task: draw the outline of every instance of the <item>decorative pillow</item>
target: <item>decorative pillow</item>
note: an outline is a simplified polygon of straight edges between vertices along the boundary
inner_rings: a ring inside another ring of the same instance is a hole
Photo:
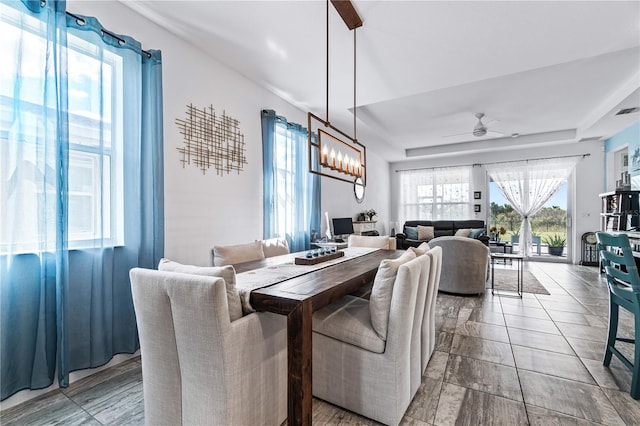
[[[230,320],[233,321],[243,317],[240,297],[236,287],[236,276],[234,266],[210,267],[202,267],[191,265],[186,265],[163,258],[159,262],[158,271],[176,272],[188,274],[198,275],[223,278],[225,282],[228,305]]]
[[[471,229],[458,229],[455,233],[454,235],[456,236],[463,237],[470,237],[470,235],[472,231]]]
[[[283,238],[271,238],[273,239],[262,240],[263,250],[265,257],[270,257],[287,254],[290,252],[287,240]]]
[[[231,265],[265,258],[262,241],[259,240],[254,242],[245,244],[226,246],[214,246],[213,251],[214,265],[217,266]]]
[[[486,229],[484,228],[475,228],[473,229],[472,229],[470,234],[469,237],[474,239],[478,239],[480,236],[485,235],[486,235]]]
[[[423,255],[424,254],[429,251],[430,247],[429,247],[428,243],[424,242],[417,247],[409,247],[409,250],[413,251],[416,255],[417,256]]]
[[[435,237],[434,228],[433,226],[423,226],[419,225],[417,226],[418,234],[418,240],[424,240],[428,241],[434,238]]]
[[[390,308],[394,282],[397,274],[398,268],[403,264],[417,257],[413,251],[406,251],[403,255],[396,259],[386,259],[381,262],[375,277],[370,297],[370,310],[372,325],[374,329],[381,339],[386,341]]]
[[[418,240],[418,232],[417,227],[405,227],[405,234],[407,238],[408,239]]]

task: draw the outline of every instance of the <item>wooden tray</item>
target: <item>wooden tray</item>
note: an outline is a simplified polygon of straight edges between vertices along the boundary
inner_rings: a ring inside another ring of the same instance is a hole
[[[336,251],[335,253],[320,255],[316,257],[309,258],[305,257],[295,257],[295,264],[300,265],[313,265],[330,260],[345,256],[343,251]]]

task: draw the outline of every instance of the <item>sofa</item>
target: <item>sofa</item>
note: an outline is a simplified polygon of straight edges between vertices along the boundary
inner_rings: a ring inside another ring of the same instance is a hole
[[[468,236],[478,240],[487,246],[490,239],[486,234],[486,226],[484,221],[480,220],[439,220],[435,221],[427,220],[413,220],[406,221],[403,227],[403,232],[396,235],[397,241],[397,248],[406,250],[410,247],[417,247],[424,242],[428,242],[431,238],[435,238],[443,236],[455,236],[458,231],[468,229],[473,231]],[[418,226],[425,227],[433,227],[433,235],[429,238],[421,239],[406,228],[417,228]]]

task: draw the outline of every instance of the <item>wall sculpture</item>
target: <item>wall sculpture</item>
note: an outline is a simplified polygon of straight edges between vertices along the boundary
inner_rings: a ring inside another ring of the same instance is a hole
[[[224,110],[221,116],[217,116],[212,105],[201,109],[187,104],[186,119],[175,119],[183,138],[184,147],[176,148],[182,155],[181,161],[183,165],[192,164],[201,169],[204,175],[211,166],[216,168],[216,174],[222,176],[226,171],[227,175],[232,171],[241,172],[246,161],[244,136],[240,131],[238,120],[227,115]]]

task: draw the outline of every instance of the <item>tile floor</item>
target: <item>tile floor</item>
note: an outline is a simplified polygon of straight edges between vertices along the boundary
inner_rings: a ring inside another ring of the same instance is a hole
[[[530,262],[526,266],[552,294],[546,295],[525,293],[522,299],[493,296],[489,292],[480,297],[461,297],[439,294],[437,306],[438,343],[420,387],[403,420],[403,425],[498,424],[565,425],[619,424],[640,425],[640,402],[629,397],[630,374],[615,357],[610,368],[603,368],[601,361],[606,333],[608,293],[605,283],[596,268],[553,263]],[[0,424],[126,425],[144,423],[140,359],[134,359],[74,383],[67,389],[55,391],[0,413]],[[371,421],[319,400],[314,400],[314,425],[375,424]],[[626,337],[633,335],[631,317],[626,314],[621,322]],[[630,346],[624,350],[629,356],[632,350]]]

